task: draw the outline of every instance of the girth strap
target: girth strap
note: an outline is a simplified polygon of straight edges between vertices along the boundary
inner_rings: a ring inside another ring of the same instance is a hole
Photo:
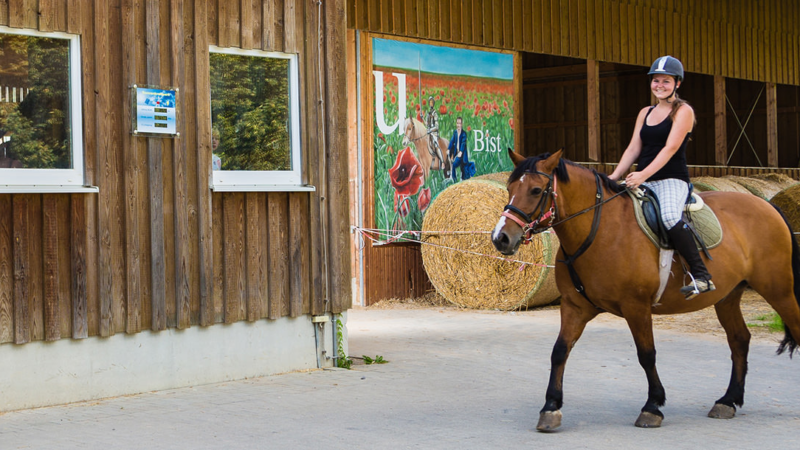
[[[602,308],[598,307],[587,295],[583,284],[573,264],[577,258],[583,254],[592,244],[596,236],[599,227],[601,215],[603,193],[600,176],[595,174],[597,188],[596,201],[596,207],[593,216],[593,220],[591,230],[589,235],[579,248],[573,255],[568,255],[562,244],[561,249],[565,257],[565,260],[558,260],[558,262],[564,263],[568,269],[570,277],[576,290],[593,306],[600,311],[605,312]]]

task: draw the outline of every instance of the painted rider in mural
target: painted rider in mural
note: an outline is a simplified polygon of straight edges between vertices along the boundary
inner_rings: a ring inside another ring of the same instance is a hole
[[[444,176],[446,178],[450,176],[445,167],[442,151],[439,144],[438,114],[435,109],[435,104],[434,97],[430,96],[428,100],[429,104],[429,109],[425,114],[425,124],[428,131],[429,145],[429,149],[431,153],[431,156],[438,158],[440,166],[439,167],[445,170]]]
[[[467,148],[467,136],[462,127],[463,121],[461,117],[457,117],[456,122],[456,127],[451,138],[448,148],[448,155],[451,162],[451,181],[456,182],[456,168],[461,168],[461,180],[466,180],[472,177],[476,171],[475,163],[469,160]]]

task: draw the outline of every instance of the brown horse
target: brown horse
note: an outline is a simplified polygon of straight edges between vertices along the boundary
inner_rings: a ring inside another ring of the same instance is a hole
[[[429,175],[429,170],[445,170],[445,177],[450,176],[451,164],[448,157],[448,142],[444,139],[438,136],[438,141],[442,156],[446,161],[441,161],[432,147],[430,136],[424,124],[415,118],[406,118],[404,125],[404,138],[402,144],[405,147],[413,143],[417,151],[417,155],[421,164],[426,181]]]
[[[625,319],[633,335],[639,360],[648,381],[648,398],[635,424],[641,427],[659,427],[664,416],[658,408],[665,403],[665,391],[658,377],[652,323],[652,314],[675,314],[695,311],[713,305],[727,336],[733,364],[729,387],[708,414],[715,418],[732,418],[743,403],[750,335],[740,308],[742,293],[749,284],[776,310],[785,323],[785,336],[778,349],[779,354],[788,350],[790,357],[797,348],[800,334],[800,251],[788,223],[777,208],[754,195],[728,192],[703,192],[701,197],[716,212],[723,229],[723,242],[709,252],[712,259],[706,262],[717,288],[687,301],[679,291],[685,279],[679,258],[674,258],[671,277],[659,304],[653,304],[659,287],[658,250],[639,229],[634,216],[632,201],[622,188],[604,175],[562,159],[562,151],[526,159],[509,150],[515,168],[508,180],[509,203],[492,234],[494,246],[505,255],[514,254],[522,242],[552,226],[561,243],[555,275],[561,295],[561,329],[552,352],[550,381],[537,427],[540,431],[554,430],[561,425],[562,381],[568,355],[589,321],[602,312],[608,312]]]

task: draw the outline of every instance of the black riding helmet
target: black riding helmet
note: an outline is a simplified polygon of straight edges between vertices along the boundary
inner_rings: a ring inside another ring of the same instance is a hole
[[[676,86],[670,97],[674,95],[677,88],[677,83],[682,81],[684,77],[684,69],[682,63],[676,58],[668,55],[657,58],[652,64],[648,75],[652,76],[660,74],[673,76],[676,82]]]

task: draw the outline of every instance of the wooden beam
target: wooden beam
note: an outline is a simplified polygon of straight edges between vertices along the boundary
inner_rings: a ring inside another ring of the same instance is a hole
[[[715,135],[715,163],[718,165],[727,165],[727,143],[726,122],[727,118],[726,97],[726,84],[725,77],[717,75],[714,78],[714,113]]]
[[[588,139],[588,158],[592,161],[601,161],[601,125],[600,120],[601,116],[600,107],[600,102],[599,63],[595,60],[588,60],[586,65],[587,79],[587,97]]]
[[[778,155],[778,125],[777,102],[777,90],[776,83],[766,83],[767,132],[768,150],[768,154],[767,163],[769,167],[777,167],[779,162]]]

